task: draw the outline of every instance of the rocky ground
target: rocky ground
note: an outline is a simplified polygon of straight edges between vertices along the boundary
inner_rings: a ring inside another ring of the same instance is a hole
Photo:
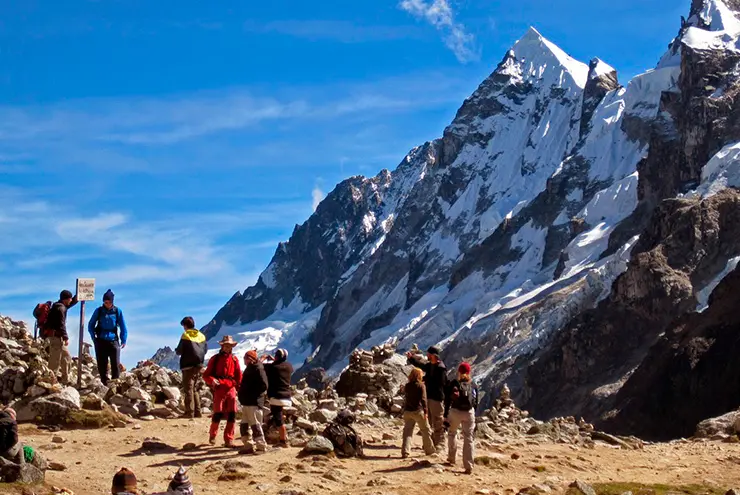
[[[687,493],[725,493],[729,488],[740,486],[740,444],[705,440],[693,442],[685,441],[647,445],[639,449],[614,446],[597,440],[593,446],[579,446],[531,438],[502,436],[490,442],[479,441],[477,468],[471,476],[462,475],[462,468],[442,466],[443,458],[425,457],[420,449],[420,438],[415,440],[416,448],[412,459],[402,460],[400,456],[401,428],[397,420],[388,420],[379,428],[360,427],[367,438],[383,435],[388,439],[366,445],[367,459],[340,459],[322,456],[300,457],[301,448],[273,449],[260,456],[240,456],[236,450],[207,446],[207,419],[193,420],[158,420],[118,429],[76,430],[51,433],[30,425],[21,427],[22,437],[46,454],[50,461],[63,463],[66,471],[47,473],[47,484],[79,494],[108,493],[113,474],[123,466],[130,467],[138,476],[141,488],[148,493],[164,490],[170,477],[180,465],[188,467],[197,493],[227,494],[246,493],[324,493],[417,495],[427,489],[466,494],[564,493],[575,480],[590,484],[601,493],[651,493],[636,489],[636,484],[653,487],[655,493],[663,493],[670,488],[685,487]],[[155,436],[165,444],[151,450],[142,448],[144,440]],[[2,493],[22,493],[21,489],[7,487]],[[36,493],[54,493],[51,489],[31,488]],[[190,442],[197,444],[193,450],[182,450]]]

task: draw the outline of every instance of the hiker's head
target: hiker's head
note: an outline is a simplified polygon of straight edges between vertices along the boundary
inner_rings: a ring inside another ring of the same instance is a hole
[[[465,381],[471,381],[471,365],[466,362],[462,362],[458,368],[458,379]]]
[[[409,382],[412,382],[421,383],[423,378],[423,373],[421,369],[416,367],[414,367],[411,371],[408,377]]]
[[[195,328],[195,323],[193,318],[189,316],[187,316],[182,319],[180,323],[182,327],[186,330],[191,330]]]
[[[73,299],[73,296],[70,290],[62,290],[60,294],[60,301],[66,306],[70,306]]]
[[[255,350],[250,350],[245,353],[244,361],[246,365],[253,364],[258,362],[258,358],[257,351]]]
[[[122,468],[113,476],[111,492],[114,495],[121,493],[128,493],[137,494],[137,480],[135,474],[127,468]]]
[[[114,298],[115,296],[113,292],[112,292],[109,288],[103,296],[103,304],[106,309],[110,309],[113,307],[114,303]]]
[[[278,349],[275,353],[275,363],[281,363],[288,360],[288,353],[287,349],[280,348],[282,349]]]
[[[16,421],[16,416],[17,418],[16,412],[13,408],[7,407],[6,408],[2,410],[2,411],[6,413],[10,416],[13,421]]]
[[[219,344],[221,347],[221,352],[227,354],[231,354],[233,350],[237,343],[231,336],[227,335],[228,336],[223,337]]]
[[[427,357],[429,361],[433,364],[434,364],[438,363],[440,359],[439,360],[440,351],[438,347],[436,346],[432,346],[428,348],[427,353]]]

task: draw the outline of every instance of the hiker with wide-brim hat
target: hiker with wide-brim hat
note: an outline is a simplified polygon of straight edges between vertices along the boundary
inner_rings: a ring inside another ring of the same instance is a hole
[[[234,447],[234,442],[237,406],[237,390],[240,385],[242,374],[239,360],[233,353],[233,349],[238,343],[228,334],[223,337],[219,343],[221,347],[220,351],[210,359],[203,377],[205,381],[214,391],[213,414],[209,434],[209,442],[213,445],[215,444],[220,422],[225,417],[227,422],[224,432],[224,439],[226,447]]]

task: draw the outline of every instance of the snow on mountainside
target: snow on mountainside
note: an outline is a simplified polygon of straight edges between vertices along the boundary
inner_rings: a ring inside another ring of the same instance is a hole
[[[477,379],[492,387],[506,379],[524,380],[511,365],[547,350],[569,323],[589,310],[614,298],[615,282],[633,264],[635,246],[645,247],[641,234],[660,202],[682,194],[707,197],[727,187],[740,187],[737,118],[730,116],[738,89],[740,23],[735,0],[693,0],[690,17],[656,67],[620,86],[615,69],[597,58],[587,65],[575,60],[532,28],[515,43],[494,71],[463,104],[441,138],[414,149],[393,172],[383,171],[374,178],[353,177],[336,186],[305,224],[297,226],[289,241],[281,244],[256,285],[236,294],[204,329],[213,344],[226,333],[240,341],[239,349],[288,347],[294,364],[340,371],[352,349],[394,340],[399,346],[443,344],[447,360],[474,359]],[[727,252],[692,290],[705,302],[708,295],[698,293],[710,283],[717,285],[732,256]]]

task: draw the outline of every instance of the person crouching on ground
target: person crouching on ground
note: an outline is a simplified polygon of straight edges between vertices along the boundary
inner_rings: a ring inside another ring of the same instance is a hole
[[[182,387],[185,411],[184,418],[198,418],[202,417],[200,395],[198,391],[198,382],[202,373],[207,346],[205,335],[195,328],[195,323],[192,317],[188,316],[182,319],[180,323],[184,330],[175,352],[180,356],[180,365],[183,380]]]
[[[459,365],[457,379],[450,382],[445,402],[445,423],[449,426],[448,439],[448,463],[454,465],[456,461],[457,447],[457,430],[462,425],[463,441],[463,462],[466,474],[472,474],[474,459],[474,444],[475,412],[478,406],[478,390],[471,377],[471,365],[464,362]]]
[[[402,458],[407,458],[410,453],[411,444],[415,426],[418,425],[422,435],[424,452],[428,455],[435,453],[435,448],[431,438],[429,425],[427,419],[427,402],[426,389],[422,380],[423,374],[421,368],[413,368],[408,377],[408,381],[404,387],[404,392],[405,400],[403,418],[404,422],[402,452]]]
[[[263,365],[258,358],[257,350],[249,350],[244,357],[245,367],[238,395],[239,401],[242,406],[242,415],[240,429],[242,440],[245,448],[255,447],[257,451],[266,451],[266,444],[262,426],[265,395],[268,388],[268,379]],[[254,443],[250,443],[250,432]]]
[[[100,379],[104,386],[108,384],[108,366],[109,360],[112,379],[118,379],[120,375],[120,355],[121,349],[126,347],[128,333],[122,311],[114,305],[114,294],[109,288],[103,296],[103,305],[95,309],[88,324],[88,330],[94,345]]]
[[[224,433],[225,447],[233,447],[234,443],[236,416],[237,408],[236,391],[241,381],[241,370],[238,358],[233,353],[233,349],[237,344],[231,336],[225,336],[219,343],[221,350],[209,360],[206,370],[203,376],[205,381],[214,391],[213,413],[209,434],[209,444],[215,445],[220,422],[225,416],[227,421]]]
[[[289,407],[292,405],[290,384],[293,371],[292,365],[287,361],[288,355],[288,351],[284,349],[278,349],[273,357],[268,355],[261,358],[268,361],[264,365],[268,381],[268,388],[267,393],[269,401],[272,421],[279,431],[280,437],[279,445],[282,447],[288,447],[287,436],[287,429],[284,423],[283,412],[284,407]]]

